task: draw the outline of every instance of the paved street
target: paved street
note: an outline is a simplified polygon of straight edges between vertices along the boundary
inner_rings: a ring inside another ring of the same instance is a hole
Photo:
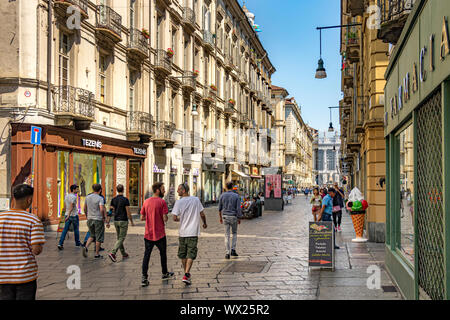
[[[368,275],[365,271],[369,265],[378,264],[381,268],[381,286],[393,286],[383,266],[384,258],[384,244],[355,244],[350,241],[354,234],[351,220],[348,214],[344,213],[343,232],[337,236],[337,244],[342,248],[337,251],[335,272],[324,270],[309,270],[307,261],[308,253],[308,221],[312,219],[309,204],[303,196],[295,198],[292,204],[286,206],[284,212],[265,212],[261,218],[243,221],[240,226],[237,251],[239,255],[239,259],[225,260],[223,226],[218,223],[217,208],[207,208],[208,229],[203,231],[199,243],[199,253],[192,270],[192,285],[187,287],[181,282],[182,274],[181,264],[177,257],[177,224],[170,219],[167,229],[168,241],[168,269],[175,272],[175,279],[163,283],[161,276],[159,253],[156,247],[152,254],[149,273],[150,287],[140,288],[142,258],[144,249],[143,232],[143,222],[139,222],[136,227],[131,227],[125,245],[131,257],[123,262],[119,253],[117,263],[112,263],[104,251],[104,260],[94,262],[92,246],[87,260],[82,257],[79,249],[74,247],[73,236],[65,242],[65,250],[60,252],[56,247],[56,232],[48,232],[44,252],[38,259],[40,274],[38,284],[37,299],[215,299],[243,299],[247,300],[278,299],[401,299],[400,294],[396,292],[386,293],[382,290],[369,290],[366,285]],[[67,277],[66,270],[69,265],[78,265],[81,270],[81,290],[68,290],[66,284]],[[115,232],[112,226],[105,236],[104,248],[111,248],[115,239]],[[83,223],[81,237],[84,237],[86,228]]]

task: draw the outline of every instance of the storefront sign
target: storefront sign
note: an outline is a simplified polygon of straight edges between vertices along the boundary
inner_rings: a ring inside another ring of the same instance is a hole
[[[171,169],[171,174],[177,174],[177,170],[178,171],[176,166],[172,166]]]
[[[194,168],[193,171],[193,176],[199,176],[199,169],[198,168]]]
[[[133,150],[134,154],[139,155],[146,156],[147,152],[147,150],[143,148],[139,148],[133,147]]]
[[[402,56],[396,60],[396,67],[400,75],[399,79],[392,77],[394,80],[390,80],[391,76],[394,72],[390,69],[386,89],[387,98],[386,103],[386,108],[384,116],[384,124],[386,128],[389,125],[391,120],[395,118],[401,110],[408,106],[408,112],[419,104],[419,100],[425,98],[429,91],[434,90],[435,86],[439,77],[446,77],[448,74],[444,72],[445,67],[444,63],[450,53],[450,48],[447,16],[443,17],[441,27],[437,28],[439,24],[432,21],[423,21],[430,18],[424,13],[420,18],[421,21],[416,23],[416,27],[411,33],[416,36],[405,37],[406,44],[403,49]],[[422,33],[418,29],[417,25],[426,23],[431,25],[433,30],[440,34],[437,38],[434,33],[429,33],[425,38],[421,38]],[[411,56],[408,51],[417,50],[416,60],[408,60]],[[412,99],[415,103],[411,106],[407,105]],[[439,57],[440,63],[436,63],[435,56]],[[436,83],[426,85],[427,80],[431,81]],[[419,45],[412,40],[419,38]],[[415,96],[420,93],[420,99]],[[433,76],[437,71],[438,75]],[[398,121],[403,121],[399,118]],[[435,42],[437,42],[438,49]]]
[[[324,267],[333,268],[333,255],[334,251],[333,238],[333,222],[310,222],[309,225],[309,267]]]
[[[251,172],[252,175],[257,176],[259,175],[259,171],[257,167],[252,167]]]
[[[82,145],[85,147],[90,147],[98,149],[101,149],[102,147],[102,142],[98,140],[96,140],[84,139],[83,137],[82,141]]]
[[[190,169],[188,169],[184,168],[183,171],[183,175],[189,175],[190,173]]]

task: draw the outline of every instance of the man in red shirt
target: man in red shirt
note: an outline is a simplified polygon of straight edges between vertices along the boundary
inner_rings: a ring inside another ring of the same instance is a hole
[[[141,210],[141,220],[146,221],[145,226],[145,235],[144,239],[145,243],[145,250],[142,267],[142,287],[145,287],[149,285],[148,276],[148,267],[152,250],[155,245],[158,248],[160,253],[162,270],[162,279],[167,280],[173,276],[174,272],[168,272],[167,265],[167,241],[165,231],[165,224],[168,220],[168,208],[167,203],[163,199],[165,191],[164,184],[159,182],[152,185],[153,196],[145,201]]]

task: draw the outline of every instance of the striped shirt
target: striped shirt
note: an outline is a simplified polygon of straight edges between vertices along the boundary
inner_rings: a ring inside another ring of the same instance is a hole
[[[19,211],[11,210],[0,213],[0,284],[17,284],[30,282],[37,279],[38,269],[35,257],[32,252],[32,245],[44,244],[45,241],[43,225],[37,216],[24,211]]]

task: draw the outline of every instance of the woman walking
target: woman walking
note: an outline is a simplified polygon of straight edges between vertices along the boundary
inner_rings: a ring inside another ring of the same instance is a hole
[[[318,188],[314,188],[313,193],[313,195],[310,201],[310,202],[312,205],[312,212],[314,219],[315,222],[319,221],[318,220],[317,214],[318,214],[321,208],[322,204],[322,198],[320,194],[319,195],[319,190]]]

